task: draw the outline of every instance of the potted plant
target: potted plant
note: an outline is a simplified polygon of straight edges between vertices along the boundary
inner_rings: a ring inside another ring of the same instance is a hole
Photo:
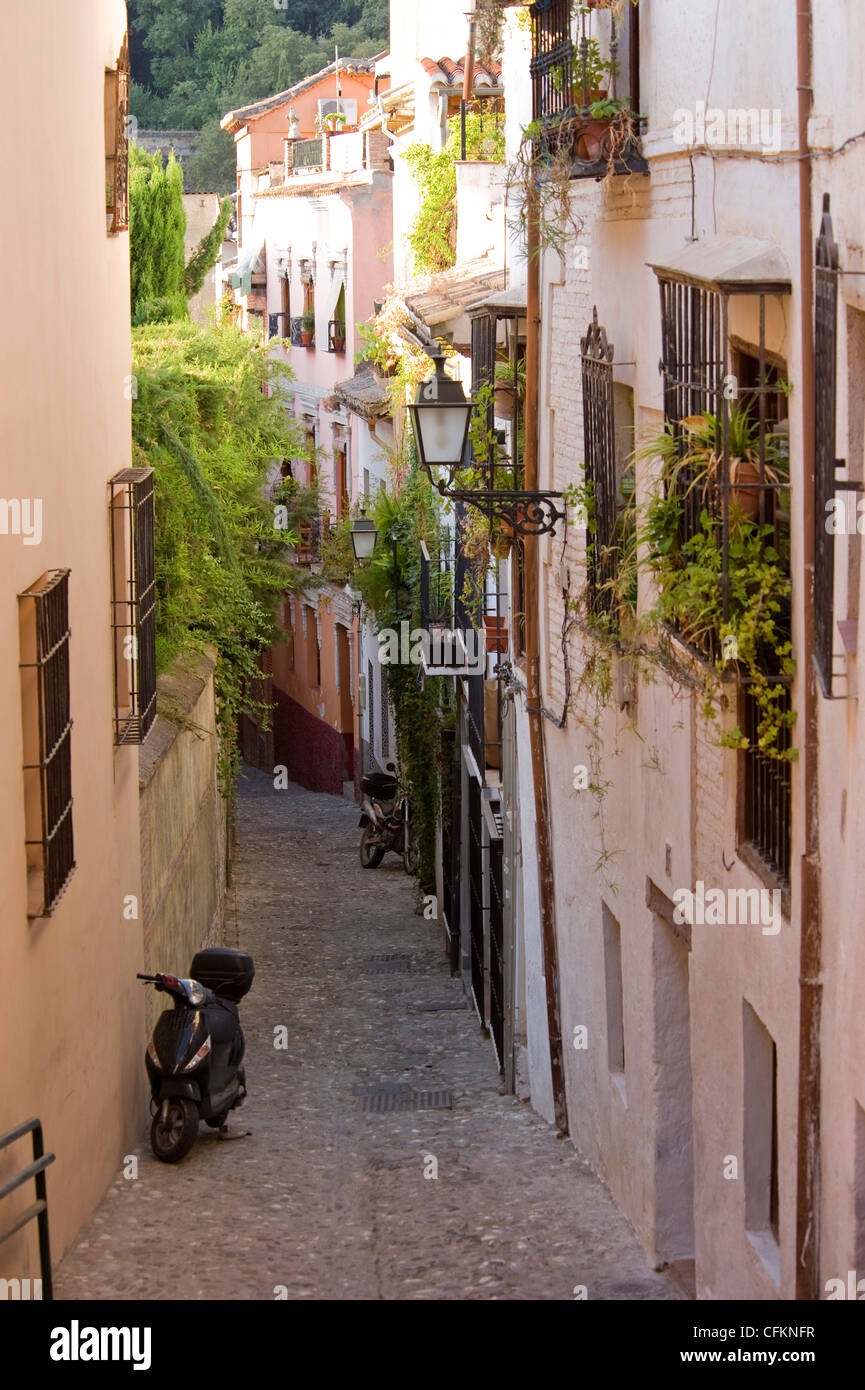
[[[303,314],[301,321],[301,345],[308,348],[312,346],[315,328],[315,317],[313,311],[308,311]]]
[[[346,124],[346,117],[344,113],[340,112],[331,112],[325,118],[325,123],[329,132],[334,134],[337,129],[342,129]]]
[[[505,616],[484,614],[483,619],[486,641],[486,649],[488,653],[505,654],[508,649],[508,637],[507,620]]]
[[[345,328],[345,324],[339,321],[334,321],[331,328],[331,344],[332,350],[336,353],[343,353],[345,350],[346,337]]]
[[[497,418],[510,421],[514,416],[515,394],[523,402],[525,395],[525,357],[520,357],[517,361],[515,380],[513,363],[502,360],[496,362],[494,376],[494,413]]]

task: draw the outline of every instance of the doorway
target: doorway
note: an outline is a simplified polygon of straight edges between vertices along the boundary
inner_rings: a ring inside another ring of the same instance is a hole
[[[656,1137],[655,1170],[656,1205],[655,1244],[660,1259],[673,1268],[684,1287],[693,1286],[695,1245],[694,1228],[694,1174],[690,994],[690,943],[688,926],[676,926],[673,905],[656,888],[653,917],[654,1028]]]

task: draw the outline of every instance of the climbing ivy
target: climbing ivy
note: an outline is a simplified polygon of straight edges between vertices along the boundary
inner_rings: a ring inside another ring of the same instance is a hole
[[[429,144],[420,143],[407,148],[404,157],[420,190],[420,205],[417,217],[408,235],[408,241],[413,253],[416,274],[428,274],[447,269],[456,263],[456,164],[461,156],[461,127],[459,118],[450,121],[449,137],[443,149],[435,153]],[[505,151],[504,128],[496,116],[468,113],[466,120],[466,159],[503,162]]]
[[[401,623],[408,622],[410,632],[420,626],[420,542],[425,541],[431,554],[438,552],[441,525],[434,491],[412,457],[402,469],[399,489],[379,492],[371,513],[381,538],[371,560],[356,569],[352,584],[362,594],[367,607],[374,612],[376,633],[393,630],[399,633]],[[414,826],[420,850],[418,877],[423,892],[434,892],[436,829],[439,813],[441,729],[453,726],[455,715],[453,683],[438,677],[424,677],[419,665],[394,663],[386,666],[388,691],[393,711],[398,765],[411,794],[414,810]]]
[[[302,581],[296,568],[286,563],[286,533],[275,530],[273,505],[264,488],[274,460],[303,451],[298,431],[276,391],[266,396],[263,389],[290,378],[289,370],[252,339],[231,326],[204,328],[185,320],[133,330],[133,367],[136,389],[132,415],[134,461],[155,470],[156,635],[158,668],[163,671],[177,655],[212,644],[218,652],[215,681],[221,749],[220,774],[222,787],[227,790],[240,761],[235,738],[238,716],[250,703],[250,691],[259,675],[258,657],[278,637],[274,614],[277,601]]]

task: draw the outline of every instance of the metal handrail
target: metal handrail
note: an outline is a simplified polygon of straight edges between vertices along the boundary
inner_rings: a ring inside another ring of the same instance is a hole
[[[36,1202],[19,1214],[10,1225],[0,1231],[0,1245],[35,1217],[38,1225],[42,1298],[45,1302],[53,1300],[45,1170],[56,1159],[53,1153],[44,1154],[41,1120],[34,1118],[27,1121],[0,1137],[0,1151],[29,1133],[33,1135],[33,1162],[0,1186],[0,1200],[31,1179],[35,1180]]]

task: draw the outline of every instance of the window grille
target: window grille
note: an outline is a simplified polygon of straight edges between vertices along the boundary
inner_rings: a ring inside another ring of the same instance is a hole
[[[68,601],[68,570],[49,571],[21,595],[21,660],[23,707],[26,849],[28,879],[28,917],[33,918],[51,915],[75,867],[72,818],[70,680]]]
[[[388,758],[390,754],[390,726],[388,693],[386,671],[382,666],[380,684],[380,713],[381,735],[381,755],[382,759]]]
[[[129,77],[130,73],[128,35],[124,36],[115,71],[106,71],[105,94],[106,183],[106,211],[108,232],[113,234],[129,228],[128,188]]]
[[[584,464],[585,480],[591,494],[593,527],[587,534],[587,561],[590,609],[594,614],[611,613],[614,607],[611,584],[617,573],[617,547],[616,534],[618,517],[613,369],[614,347],[608,343],[605,329],[599,326],[595,307],[592,323],[581,341],[582,380],[584,427]]]
[[[742,710],[742,729],[750,745],[741,756],[744,762],[744,800],[742,830],[744,841],[752,845],[783,882],[789,883],[790,863],[791,765],[789,761],[767,756],[757,747],[760,710],[752,694],[747,687],[741,692]],[[791,742],[790,729],[782,728],[779,735],[779,752],[789,749]],[[791,709],[790,693],[786,689],[782,711]]]
[[[155,606],[156,598],[154,520],[154,484],[152,468],[133,468],[120,471],[110,481],[110,513],[112,576],[112,623],[114,635],[115,717],[115,744],[143,743],[155,719],[157,702],[155,641]]]
[[[721,542],[720,580],[723,617],[730,611],[730,522],[732,501],[757,493],[757,502],[751,505],[754,522],[772,526],[775,550],[789,549],[789,516],[780,506],[790,481],[769,465],[770,440],[782,409],[782,370],[766,349],[766,294],[789,294],[789,281],[778,276],[777,263],[765,255],[766,279],[754,280],[729,270],[721,283],[693,283],[699,277],[655,265],[661,292],[662,358],[665,422],[677,441],[681,458],[687,457],[688,417],[710,413],[718,423],[718,446],[711,472],[682,464],[666,487],[675,489],[681,503],[680,538],[682,545],[700,532],[703,509],[718,525]],[[789,762],[781,756],[770,757],[758,747],[759,708],[745,677],[740,675],[741,726],[749,744],[740,755],[741,786],[739,831],[742,842],[750,844],[781,879],[788,879],[790,860],[791,778]],[[757,299],[758,343],[753,353],[739,353],[739,361],[749,360],[747,386],[730,374],[729,296],[744,293]],[[730,428],[733,408],[746,413],[754,428],[751,464],[756,468],[757,480],[731,479]],[[767,653],[761,669],[782,691],[783,709],[790,709],[789,678],[781,673],[774,655]],[[700,641],[701,654],[716,664],[721,661],[720,634],[713,630]],[[789,610],[775,619],[780,635],[789,639],[792,624]],[[774,753],[781,755],[790,747],[789,730],[782,727]]]
[[[822,691],[829,698],[832,693],[834,626],[834,537],[828,529],[828,504],[833,501],[838,484],[836,480],[836,373],[839,254],[833,233],[829,195],[824,196],[822,224],[816,248],[815,289],[815,660]]]
[[[673,485],[681,503],[680,541],[683,545],[702,532],[701,517],[704,510],[720,526],[722,538],[721,590],[725,617],[729,606],[729,526],[732,495],[729,432],[732,407],[749,414],[754,424],[759,481],[735,483],[738,495],[756,490],[759,499],[755,518],[762,523],[777,521],[778,500],[788,481],[778,479],[766,462],[770,439],[778,414],[774,401],[783,393],[777,368],[770,364],[765,344],[766,294],[753,290],[759,300],[759,342],[755,356],[755,381],[742,392],[729,370],[728,294],[666,277],[659,273],[661,298],[663,391],[665,422],[678,441],[680,457],[687,455],[689,417],[708,414],[717,420],[721,445],[711,476],[684,463],[678,468]],[[708,636],[703,654],[715,661],[721,656],[716,633]]]

